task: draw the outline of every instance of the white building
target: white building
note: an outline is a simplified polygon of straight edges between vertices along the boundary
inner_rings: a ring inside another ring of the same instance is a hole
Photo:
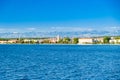
[[[6,41],[0,41],[0,44],[6,44],[8,42]]]
[[[77,44],[92,44],[94,41],[94,39],[92,38],[79,38],[79,43]]]
[[[112,39],[108,41],[111,43],[116,43],[114,44],[119,43],[120,43],[120,39]]]
[[[15,43],[19,40],[14,39],[12,40],[8,40],[7,43]]]
[[[22,41],[26,42],[30,42],[30,40],[29,39],[25,39]]]
[[[108,41],[110,42],[108,43],[117,43],[117,40],[113,39]]]
[[[56,37],[51,38],[48,40],[52,43],[55,43],[59,41],[60,40],[60,36],[59,35]]]
[[[57,43],[60,39],[60,36],[58,34],[57,37],[56,36],[57,39]]]

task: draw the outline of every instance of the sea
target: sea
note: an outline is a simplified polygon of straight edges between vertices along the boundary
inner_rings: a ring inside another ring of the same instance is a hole
[[[33,45],[29,44],[24,45],[20,44],[7,44],[3,45],[0,45],[0,80],[120,80],[120,45],[49,45]]]

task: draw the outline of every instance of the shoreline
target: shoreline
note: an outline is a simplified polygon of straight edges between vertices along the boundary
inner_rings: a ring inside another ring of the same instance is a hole
[[[120,47],[120,44],[0,44],[1,45],[71,45],[75,46],[73,45],[83,46],[87,45],[91,46],[96,45],[100,45],[100,46],[104,45],[108,46],[106,45],[119,45]]]

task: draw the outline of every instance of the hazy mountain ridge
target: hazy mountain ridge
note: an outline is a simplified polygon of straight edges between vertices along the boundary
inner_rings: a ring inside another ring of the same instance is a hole
[[[101,36],[116,36],[120,35],[120,30],[112,31],[102,31],[96,30],[92,30],[90,31],[65,31],[67,32],[63,31],[64,32],[60,31],[54,31],[40,32],[29,32],[19,33],[15,32],[17,33],[13,32],[10,32],[0,33],[0,37],[3,38],[12,38],[27,37],[54,37],[58,35],[60,35],[62,37],[86,37]]]

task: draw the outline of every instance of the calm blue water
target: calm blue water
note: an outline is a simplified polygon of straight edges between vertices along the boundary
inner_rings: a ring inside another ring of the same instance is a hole
[[[0,45],[0,80],[120,80],[120,46],[116,45],[117,46],[113,45]]]

